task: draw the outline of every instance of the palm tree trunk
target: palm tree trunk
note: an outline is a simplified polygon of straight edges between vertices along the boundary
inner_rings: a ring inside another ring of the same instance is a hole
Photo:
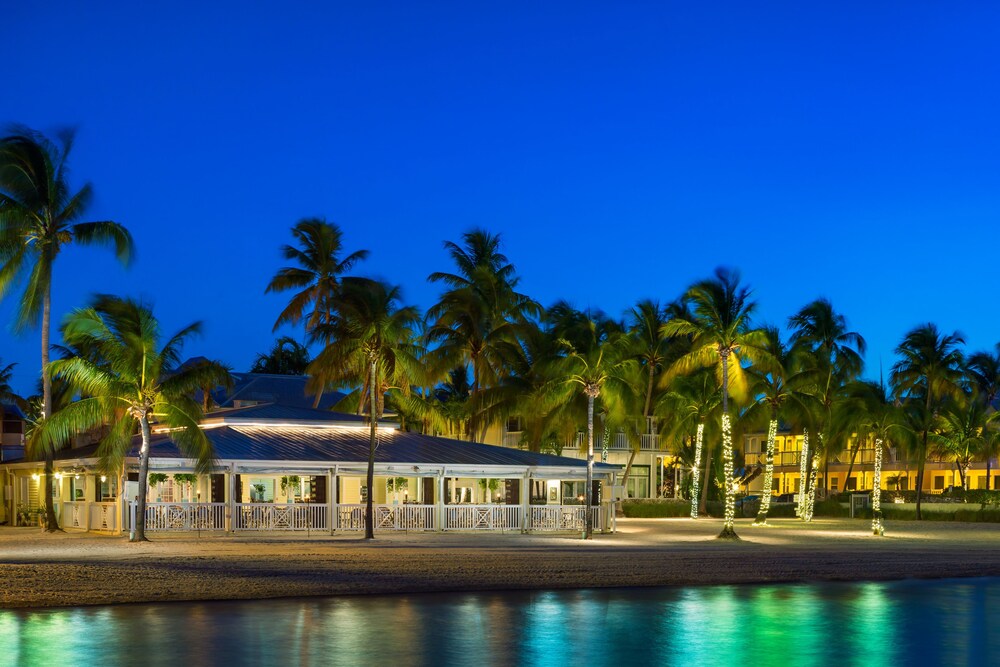
[[[697,519],[699,514],[699,478],[703,441],[704,427],[704,423],[699,423],[696,430],[695,443],[695,453],[694,464],[692,470],[691,517]]]
[[[592,511],[592,496],[593,476],[594,454],[594,432],[593,428],[594,406],[594,401],[597,394],[595,390],[588,388],[587,394],[588,398],[588,444],[587,467],[586,484],[584,492],[586,500],[585,535],[585,539],[591,539],[593,530]]]
[[[728,363],[729,349],[722,352],[723,372],[723,387],[722,441],[724,470],[723,478],[725,497],[724,524],[722,530],[718,537],[724,539],[739,539],[734,528],[735,502],[735,490],[732,483],[734,466],[730,418],[728,411]]]
[[[987,452],[986,461],[986,480],[985,489],[990,491],[991,487],[991,456],[989,452]]]
[[[627,483],[634,460],[638,452],[638,448],[633,447],[626,465],[623,475],[623,499],[628,499],[628,488]]]
[[[875,438],[875,445],[876,449],[875,454],[872,504],[873,516],[872,529],[874,535],[879,536],[884,535],[884,530],[882,513],[881,508],[881,483],[882,457],[883,441],[879,438]]]
[[[374,540],[374,511],[373,506],[374,484],[374,465],[375,461],[377,420],[376,413],[376,394],[375,390],[376,382],[376,362],[372,359],[371,366],[370,397],[370,432],[369,455],[367,470],[367,492],[365,514],[365,540]]]
[[[922,448],[918,460],[918,468],[916,484],[916,506],[915,517],[918,521],[922,519],[921,510],[922,488],[924,475],[926,455],[928,432],[924,430],[922,436]]]
[[[701,495],[698,503],[698,511],[700,515],[707,515],[707,498],[711,468],[713,461],[711,447],[706,445],[704,455],[705,456],[704,471],[702,478]]]
[[[847,492],[852,471],[854,466],[857,455],[860,449],[861,440],[859,438],[852,452],[847,473],[844,484],[843,490]]]
[[[766,459],[761,501],[757,518],[754,523],[756,525],[765,525],[772,496],[774,457],[774,451],[778,421],[776,411],[772,410],[767,439],[766,452]]]
[[[43,420],[47,420],[52,415],[52,390],[51,377],[48,369],[50,354],[51,288],[47,286],[43,298],[41,342],[42,377],[43,389],[43,408],[42,412]],[[46,531],[51,532],[60,531],[61,529],[55,514],[53,497],[54,467],[54,453],[51,448],[46,448],[45,455],[45,501]]]
[[[132,542],[148,541],[145,535],[146,502],[149,468],[149,456],[151,433],[148,417],[144,414],[140,419],[140,426],[142,442],[139,458],[138,491],[137,505],[135,515],[134,533],[131,539]]]

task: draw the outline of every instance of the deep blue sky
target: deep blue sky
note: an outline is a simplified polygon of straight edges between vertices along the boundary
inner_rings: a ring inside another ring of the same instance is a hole
[[[325,216],[343,226],[347,248],[373,251],[362,271],[403,284],[407,298],[426,309],[438,292],[425,276],[450,267],[441,243],[476,225],[501,232],[527,292],[546,304],[560,297],[618,315],[642,296],[670,300],[721,264],[737,266],[755,290],[763,320],[781,323],[806,302],[823,294],[869,339],[872,375],[909,327],[928,320],[966,333],[971,348],[987,348],[1000,340],[996,302],[996,236],[1000,199],[1000,5],[929,3],[647,3],[318,3],[306,10],[297,3],[104,3],[50,2],[5,5],[0,118],[48,131],[69,124],[80,126],[73,159],[73,182],[91,181],[98,192],[91,219],[112,218],[130,227],[138,245],[138,261],[125,272],[103,250],[70,248],[56,265],[55,319],[100,291],[144,296],[170,331],[198,318],[206,322],[206,336],[187,351],[221,359],[241,371],[274,340],[270,328],[286,297],[262,294],[293,224],[303,216]],[[38,333],[18,338],[0,331],[0,358],[18,363],[15,388],[30,392],[38,374]],[[0,306],[0,322],[11,320],[10,300]]]

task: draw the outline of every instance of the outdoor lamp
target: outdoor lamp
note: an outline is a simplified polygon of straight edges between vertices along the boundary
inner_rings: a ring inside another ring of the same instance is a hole
[[[100,477],[100,481],[103,483],[107,481],[107,479],[106,475],[101,475]]]

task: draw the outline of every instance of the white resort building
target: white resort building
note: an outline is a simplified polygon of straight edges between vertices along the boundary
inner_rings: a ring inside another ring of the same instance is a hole
[[[219,410],[208,415],[202,424],[217,457],[211,474],[195,475],[195,461],[185,458],[167,432],[154,432],[150,453],[150,480],[145,521],[148,531],[363,531],[366,494],[374,494],[376,531],[494,530],[499,531],[580,531],[585,523],[586,461],[401,431],[396,424],[379,424],[373,489],[365,488],[370,429],[359,416],[273,403]],[[138,436],[122,470],[113,475],[100,469],[96,443],[56,453],[54,497],[62,528],[127,532],[133,524],[138,488]],[[0,487],[3,491],[0,520],[21,524],[37,522],[38,510],[43,504],[44,480],[42,463],[20,459],[0,464]],[[595,530],[608,531],[615,529],[610,490],[622,468],[597,462],[591,491]]]

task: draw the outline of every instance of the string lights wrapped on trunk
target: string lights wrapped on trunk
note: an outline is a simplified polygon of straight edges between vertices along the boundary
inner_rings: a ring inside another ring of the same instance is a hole
[[[876,437],[875,444],[875,452],[872,505],[873,515],[872,527],[873,535],[880,536],[884,536],[884,530],[883,519],[881,509],[881,476],[883,440]]]
[[[807,465],[809,450],[809,434],[807,429],[803,430],[803,442],[800,454],[800,472],[798,498],[798,503],[795,514],[801,518],[804,515],[807,485]]]
[[[691,514],[691,518],[697,519],[699,515],[698,510],[700,483],[700,470],[704,429],[704,423],[699,423],[696,432],[695,455],[692,473]]]
[[[733,539],[738,539],[734,529],[735,507],[735,497],[733,477],[734,473],[731,427],[731,422],[728,413],[723,413],[722,418],[722,443],[724,463],[725,505],[723,530],[719,537]]]
[[[753,525],[758,526],[766,525],[766,520],[772,496],[774,457],[774,451],[778,422],[776,419],[772,419],[769,424],[769,428],[767,437],[765,469],[762,486],[762,495],[758,515]]]

